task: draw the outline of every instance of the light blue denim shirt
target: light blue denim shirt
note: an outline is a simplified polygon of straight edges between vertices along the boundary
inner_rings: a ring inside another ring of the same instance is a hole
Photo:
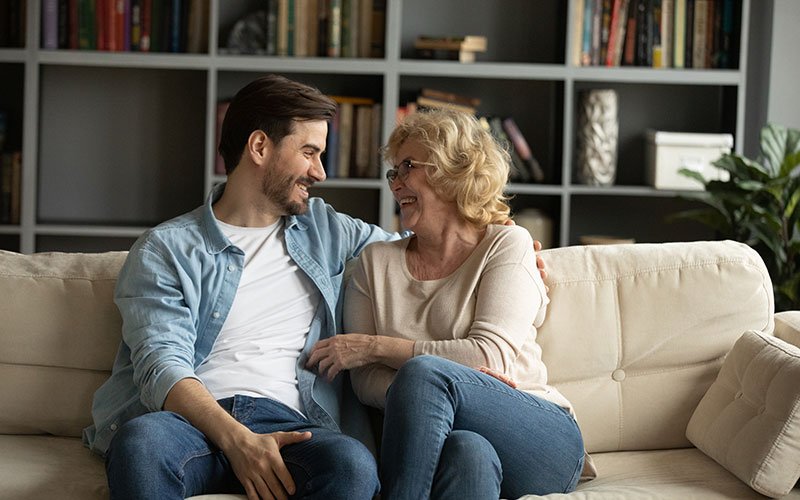
[[[242,273],[244,253],[227,239],[220,230],[211,207],[224,191],[224,183],[211,192],[206,204],[191,212],[161,224],[142,235],[133,246],[120,273],[114,298],[123,318],[122,341],[110,377],[95,393],[92,411],[94,425],[84,429],[83,442],[94,451],[104,455],[117,429],[128,420],[144,413],[161,410],[168,393],[180,379],[196,377],[195,370],[209,354],[232,305]],[[360,253],[366,245],[374,241],[394,239],[400,236],[335,211],[318,198],[311,198],[306,214],[286,217],[285,241],[289,255],[314,283],[322,297],[297,367],[299,389],[306,415],[313,423],[339,431],[343,411],[340,376],[332,384],[305,369],[304,363],[314,342],[341,332],[344,272],[346,263]]]

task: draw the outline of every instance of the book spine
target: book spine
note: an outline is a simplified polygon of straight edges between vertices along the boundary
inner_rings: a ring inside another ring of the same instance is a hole
[[[50,50],[58,48],[58,0],[42,0],[42,39],[41,44],[42,48]]]
[[[685,42],[686,10],[686,0],[674,0],[673,37],[673,66],[676,68],[684,68]]]
[[[583,25],[581,41],[581,51],[580,62],[581,66],[589,66],[591,63],[592,29],[592,20],[593,16],[594,0],[585,0],[584,7]]]
[[[266,55],[270,56],[274,56],[278,54],[277,43],[278,45],[278,25],[279,9],[278,0],[268,0],[267,7],[266,43]]]
[[[707,0],[695,0],[693,32],[692,68],[706,68],[705,62],[707,38],[706,30],[708,21],[707,16],[708,11]]]
[[[70,27],[69,23],[70,21],[70,9],[69,0],[58,0],[58,17],[57,36],[58,40],[57,45],[59,49],[69,49]]]
[[[341,45],[342,41],[341,36],[342,6],[342,0],[330,0],[330,7],[328,17],[328,34],[327,53],[329,57],[341,57]]]
[[[385,29],[386,7],[386,0],[373,0],[372,5],[372,18],[370,52],[370,56],[374,58],[383,58],[385,51]]]
[[[662,63],[661,67],[671,67],[673,63],[673,47],[674,49],[673,34],[674,6],[674,0],[662,0],[661,13],[661,27]]]
[[[572,64],[577,67],[582,65],[581,59],[582,61],[583,24],[585,5],[585,0],[575,0],[573,4],[572,31]]]

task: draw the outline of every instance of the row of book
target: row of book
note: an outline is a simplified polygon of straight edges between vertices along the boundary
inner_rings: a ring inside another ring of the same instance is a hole
[[[235,23],[221,52],[235,54],[260,54],[272,56],[317,57],[380,58],[384,57],[386,0],[264,0],[265,9],[251,13]]]
[[[475,115],[485,129],[491,133],[509,151],[512,161],[509,181],[519,183],[545,183],[545,173],[534,154],[527,140],[519,128],[514,118],[510,116],[482,116],[477,113],[481,102],[479,98],[428,88],[422,88],[414,100],[409,101],[403,106],[398,107],[395,121],[400,122],[408,115],[420,109],[431,108],[442,108],[451,109]]]
[[[380,174],[381,127],[383,112],[382,104],[369,98],[334,95],[330,96],[337,104],[337,112],[329,126],[325,153],[322,161],[328,178],[378,178]],[[217,108],[217,145],[225,114],[229,105],[229,101],[221,101]],[[217,154],[214,174],[225,175],[224,160]]]
[[[21,167],[22,163],[21,155],[20,151],[0,153],[0,224],[19,224],[20,220]]]
[[[738,39],[740,11],[735,0],[576,0],[571,28],[573,47],[573,64],[577,66],[642,66],[662,68],[676,68],[727,69],[737,67]]]
[[[42,0],[42,33],[41,46],[45,49],[60,49],[143,52],[201,53],[207,51],[208,33],[209,0]]]

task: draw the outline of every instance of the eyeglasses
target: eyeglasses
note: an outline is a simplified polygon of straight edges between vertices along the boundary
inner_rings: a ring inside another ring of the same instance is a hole
[[[433,165],[430,163],[413,160],[408,159],[404,160],[393,168],[386,171],[386,178],[390,186],[392,185],[394,181],[398,178],[403,182],[407,178],[412,168],[417,168],[421,166]]]

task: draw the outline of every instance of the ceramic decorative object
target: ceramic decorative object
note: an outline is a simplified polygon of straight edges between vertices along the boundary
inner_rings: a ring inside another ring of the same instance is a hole
[[[614,183],[616,175],[618,139],[618,131],[619,127],[617,114],[618,106],[617,94],[614,90],[606,89],[594,89],[581,92],[577,112],[576,165],[579,182],[589,185],[600,186],[608,186]]]

